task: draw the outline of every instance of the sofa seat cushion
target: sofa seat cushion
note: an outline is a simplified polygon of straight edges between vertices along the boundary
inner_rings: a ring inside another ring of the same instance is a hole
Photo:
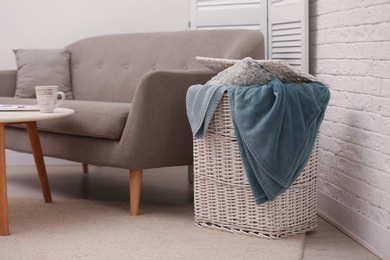
[[[74,114],[70,116],[56,119],[39,121],[37,123],[39,131],[51,132],[63,134],[109,139],[116,140],[120,139],[128,117],[129,112],[132,104],[128,103],[105,102],[95,101],[65,100],[61,107],[69,108],[75,110]],[[6,98],[1,96],[0,100],[0,104],[35,104],[37,99]],[[19,125],[14,125],[17,127],[22,127]]]

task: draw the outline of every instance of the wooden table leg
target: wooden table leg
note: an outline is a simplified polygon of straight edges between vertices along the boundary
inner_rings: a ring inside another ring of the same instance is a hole
[[[41,185],[42,190],[45,202],[52,202],[52,200],[50,188],[43,156],[42,150],[38,133],[37,125],[35,121],[33,122],[29,122],[25,123],[29,137],[36,166]]]
[[[6,174],[6,169],[5,146],[5,125],[7,124],[0,123],[0,235],[5,236],[5,235],[9,235],[9,230],[8,209],[7,185]]]

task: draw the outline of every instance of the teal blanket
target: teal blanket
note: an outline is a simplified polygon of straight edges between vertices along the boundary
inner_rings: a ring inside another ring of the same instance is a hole
[[[233,123],[245,171],[257,204],[272,200],[282,193],[294,182],[309,160],[316,138],[317,133],[324,116],[326,108],[330,98],[330,93],[327,87],[320,82],[300,83],[283,83],[278,79],[273,79],[267,84],[260,86],[252,86],[228,87],[228,93]]]

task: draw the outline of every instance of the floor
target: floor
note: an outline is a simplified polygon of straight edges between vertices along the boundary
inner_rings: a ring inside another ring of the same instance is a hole
[[[125,170],[91,166],[88,174],[83,174],[81,165],[75,166],[48,166],[47,168],[52,194],[53,200],[60,198],[81,199],[118,201],[129,201],[128,171]],[[340,259],[368,260],[375,259],[380,259],[356,242],[327,222],[319,217],[318,220],[318,226],[313,232],[308,232],[304,252],[303,260]],[[189,183],[183,167],[163,168],[163,175],[160,169],[148,170],[144,171],[142,192],[141,197],[141,214],[142,212],[142,202],[151,201],[156,202],[193,203],[193,197],[192,187]],[[32,197],[43,198],[36,173],[35,167],[26,166],[24,167],[7,167],[8,193],[8,198],[23,197]]]

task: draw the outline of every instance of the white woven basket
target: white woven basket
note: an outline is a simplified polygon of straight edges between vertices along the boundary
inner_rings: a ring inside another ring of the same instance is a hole
[[[204,139],[194,139],[194,192],[195,224],[201,226],[219,230],[271,239],[278,239],[300,233],[304,233],[316,227],[316,184],[317,172],[318,138],[308,163],[296,181],[281,195],[272,201],[257,205],[256,204],[243,167],[232,122],[227,94],[225,94],[216,111],[207,131]]]

